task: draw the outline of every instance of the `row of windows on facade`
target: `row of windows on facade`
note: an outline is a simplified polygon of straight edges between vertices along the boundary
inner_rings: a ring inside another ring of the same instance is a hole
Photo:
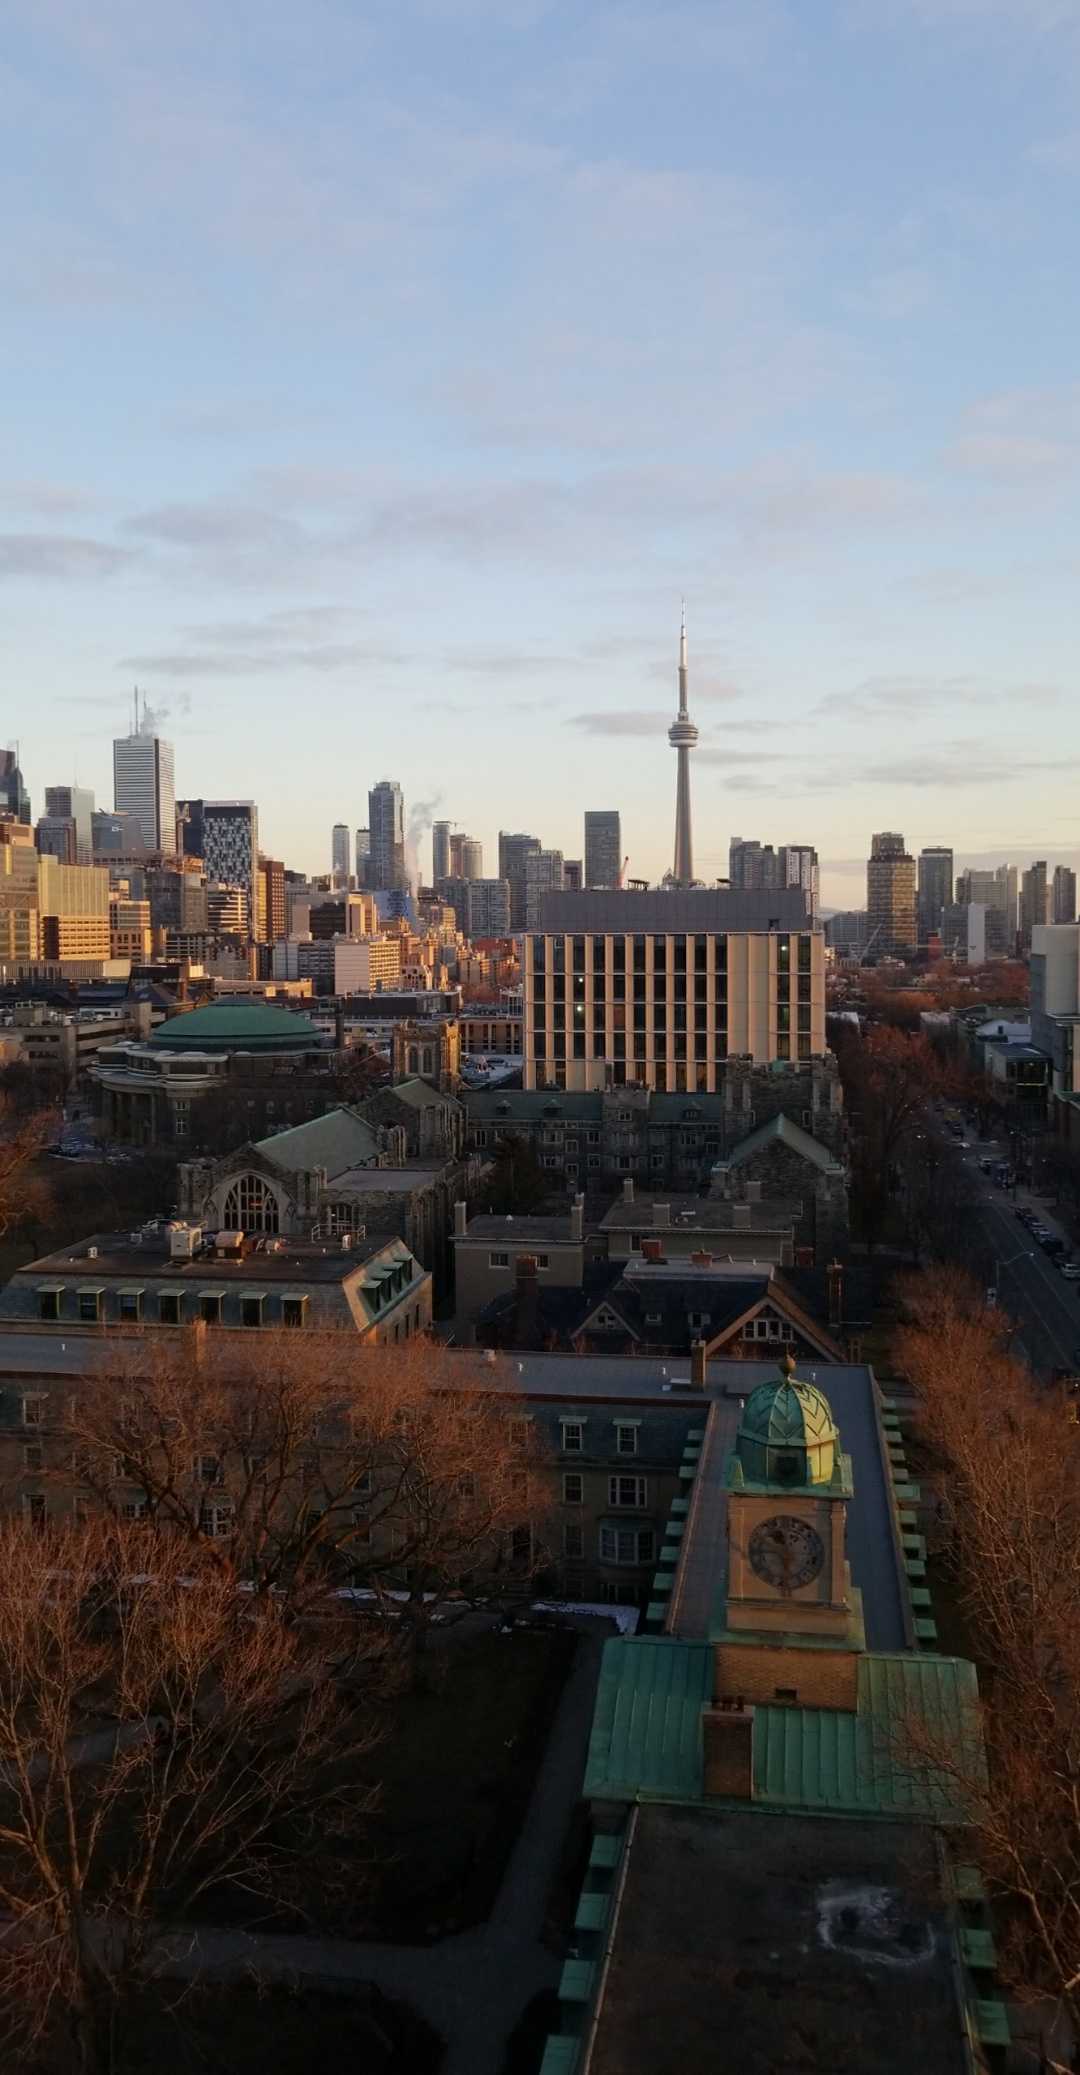
[[[604,1062],[609,1068],[614,1087],[650,1086],[658,1093],[715,1093],[721,1084],[722,1068],[728,1054],[715,1058],[715,1070],[704,1060],[687,1062],[677,1057],[669,1077],[667,1062],[663,1059],[626,1061],[616,1049],[614,1060]],[[563,1091],[567,1086],[566,1051],[557,1051],[550,1055],[538,1053],[531,1056],[537,1087]],[[808,1061],[814,1056],[812,1037],[799,1034],[793,1055],[789,1037],[777,1037],[771,1052],[775,1059]],[[575,1049],[571,1056],[576,1059],[586,1056]],[[710,1089],[710,1073],[714,1083]]]
[[[553,974],[549,988],[546,974],[535,973],[530,991],[535,1016],[549,1002],[556,1009],[571,1002],[577,1007],[591,1005],[597,1018],[624,1009],[628,999],[643,1016],[651,997],[655,1016],[668,1007],[667,975],[655,973],[650,997],[647,975],[632,974],[628,993],[626,974],[613,975],[602,991],[598,986],[590,987],[585,973],[569,975],[561,974]],[[813,978],[809,972],[791,975],[786,972],[777,975],[772,997],[777,1008],[790,1006],[793,995],[796,1003],[811,1003],[813,996]],[[706,1013],[711,1003],[707,975],[695,975],[692,992],[688,986],[676,985],[670,1003],[676,1013],[684,1015],[690,1005]],[[715,975],[711,998],[718,1021],[726,1015],[728,1001],[726,973]]]
[[[616,934],[565,935],[554,934],[533,936],[532,963],[535,972],[546,967],[548,948],[554,971],[566,971],[569,945],[569,969],[581,973],[589,962],[596,971],[606,966],[609,946],[613,971],[626,971],[628,943],[631,948],[630,961],[633,971],[645,971],[647,963],[647,945],[651,946],[653,967],[667,962],[669,945],[675,970],[685,970],[692,953],[694,971],[707,971],[709,944],[714,946],[714,966],[719,970],[727,965],[727,934],[620,935]],[[771,932],[779,971],[790,971],[792,932]],[[795,934],[797,970],[808,972],[812,969],[812,934],[801,932]]]
[[[239,1320],[242,1327],[255,1328],[276,1324],[290,1328],[301,1328],[307,1323],[309,1301],[306,1295],[284,1296],[275,1302],[268,1295],[254,1294],[239,1297]],[[212,1325],[222,1324],[224,1293],[203,1292],[192,1298],[184,1292],[164,1291],[157,1293],[157,1323],[176,1326],[197,1321]],[[79,1323],[104,1323],[106,1296],[115,1295],[115,1319],[120,1323],[150,1322],[151,1315],[144,1305],[144,1290],[123,1290],[111,1294],[100,1289],[78,1289],[74,1316]],[[411,1280],[410,1264],[402,1263],[392,1277],[386,1277],[381,1283],[364,1286],[364,1294],[373,1315],[388,1310]],[[58,1322],[63,1318],[64,1287],[59,1286],[38,1292],[39,1317],[45,1322]],[[404,1320],[406,1331],[420,1329],[420,1306]]]
[[[533,1031],[531,1055],[534,1059],[597,1058],[627,1061],[637,1053],[643,1065],[645,1056],[670,1051],[675,1062],[725,1060],[731,1055],[727,1028],[716,1027],[711,1048],[704,1030],[692,1033],[678,1027],[670,1037],[666,1029],[656,1028],[651,1035],[637,1027],[632,1034],[635,1042],[628,1049],[626,1032],[618,1030],[609,1033],[598,1027],[589,1032],[585,1028],[548,1030],[538,1022]],[[811,1009],[799,1010],[797,1056],[809,1058],[813,1030]],[[778,1056],[789,1057],[792,1031],[789,1023],[783,1018],[777,1020],[775,1035]]]

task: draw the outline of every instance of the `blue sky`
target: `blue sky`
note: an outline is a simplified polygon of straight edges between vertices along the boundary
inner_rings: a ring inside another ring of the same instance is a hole
[[[675,762],[668,748],[680,593],[688,597],[698,868],[722,872],[731,833],[818,843],[830,903],[856,903],[871,830],[900,827],[912,845],[949,840],[970,861],[1078,857],[1077,597],[1080,592],[1080,0],[305,0],[185,0],[7,0],[0,37],[4,438],[0,444],[0,741],[18,736],[36,811],[45,785],[77,776],[111,804],[111,746],[140,684],[175,742],[179,791],[258,798],[264,847],[298,865],[327,870],[331,823],[364,820],[367,786],[386,775],[493,846],[500,821],[580,855],[582,810],[618,805],[634,871],[657,876],[670,861]]]

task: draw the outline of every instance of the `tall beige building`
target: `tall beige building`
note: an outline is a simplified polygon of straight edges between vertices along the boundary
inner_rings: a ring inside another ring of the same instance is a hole
[[[825,1051],[824,938],[810,927],[802,892],[735,895],[711,888],[657,893],[550,895],[542,920],[553,923],[526,937],[524,962],[524,1087],[588,1091],[623,1085],[645,1086],[661,1092],[713,1092],[723,1084],[723,1064],[731,1056],[749,1057],[757,1064],[808,1059]],[[566,929],[566,920],[580,920],[581,929]],[[637,928],[603,927],[628,921]]]
[[[0,812],[0,964],[27,963],[40,957],[40,913],[38,903],[38,857],[32,828],[7,812]]]
[[[110,932],[109,874],[107,868],[66,865],[54,857],[43,856],[38,859],[38,902],[41,918],[41,957],[51,961],[107,961],[111,955]]]
[[[917,942],[917,868],[915,859],[906,849],[903,836],[895,831],[873,834],[867,869],[867,950],[882,955],[904,957],[913,952]]]

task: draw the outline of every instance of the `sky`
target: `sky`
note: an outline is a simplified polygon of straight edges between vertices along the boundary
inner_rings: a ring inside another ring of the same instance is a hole
[[[368,786],[395,776],[418,817],[433,811],[483,839],[490,873],[500,824],[580,856],[584,808],[619,807],[632,873],[657,878],[671,862],[675,771],[670,747],[680,600],[687,597],[697,871],[718,876],[732,835],[817,844],[828,904],[861,905],[870,832],[898,828],[912,847],[950,841],[966,862],[1080,861],[1077,598],[1080,594],[1080,0],[302,0],[6,0],[0,19],[0,384],[0,742],[17,739],[36,814],[46,785],[79,779],[111,806],[111,748],[139,685],[175,746],[179,794],[257,799],[263,849],[302,869],[329,870],[331,824],[365,822]]]

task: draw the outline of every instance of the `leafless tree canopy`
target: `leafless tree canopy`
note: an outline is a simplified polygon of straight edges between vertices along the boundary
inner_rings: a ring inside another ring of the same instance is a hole
[[[1013,1992],[1060,1997],[1080,2038],[1080,1435],[1075,1404],[1064,1391],[1043,1389],[1008,1351],[1008,1323],[986,1306],[981,1286],[954,1270],[937,1270],[909,1279],[902,1292],[906,1322],[896,1337],[896,1360],[917,1391],[922,1444],[928,1455],[928,1479],[939,1495],[936,1538],[981,1666],[989,1778],[958,1780],[970,1813],[974,1844],[1002,1904],[999,1946]],[[937,1753],[936,1758],[956,1773],[958,1754]]]
[[[346,1652],[333,1632],[289,1620],[275,1598],[241,1593],[229,1571],[173,1532],[103,1522],[41,1536],[8,1521],[0,1529],[0,1909],[11,1922],[0,1941],[0,2020],[12,2058],[50,2046],[59,2066],[105,2070],[127,1995],[152,1970],[156,1939],[213,1891],[248,1897],[251,1914],[289,1893],[293,1870],[316,1853],[328,1882],[338,1876],[370,1801],[355,1785],[355,1762],[376,1736],[385,1666],[378,1639],[351,1639]]]

